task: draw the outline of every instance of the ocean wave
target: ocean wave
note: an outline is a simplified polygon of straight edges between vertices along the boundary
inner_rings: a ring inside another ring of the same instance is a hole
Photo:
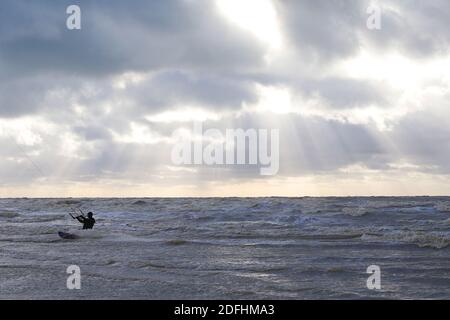
[[[138,200],[134,202],[133,201],[132,205],[136,205],[140,206],[148,204],[147,203],[147,202],[143,200]]]
[[[437,210],[441,212],[450,212],[450,202],[439,202],[435,204],[436,211]]]
[[[341,273],[346,272],[346,269],[342,267],[335,266],[335,267],[328,268],[326,271],[332,273]]]
[[[387,241],[391,241],[403,243],[413,244],[419,247],[428,247],[438,249],[442,249],[448,247],[450,244],[450,236],[448,233],[438,232],[429,232],[429,233],[414,231],[398,231],[394,232],[380,234],[364,234],[362,237],[363,240],[374,241],[379,241],[383,242]]]
[[[20,215],[16,212],[12,211],[0,211],[0,218],[14,218],[19,216]]]
[[[181,239],[172,239],[174,240],[169,240],[165,241],[166,244],[174,246],[182,245],[190,243],[189,242],[189,241]]]
[[[67,231],[61,230],[61,231],[74,235],[76,238],[81,239],[100,239],[105,237],[105,234],[102,232],[98,230],[91,229],[91,230],[70,229]],[[56,236],[56,231],[55,234]]]
[[[353,239],[360,238],[364,235],[361,233],[350,233],[348,234],[317,234],[297,235],[295,237],[296,239],[307,240],[348,240]]]
[[[42,223],[49,222],[53,222],[61,220],[64,220],[66,217],[66,215],[58,214],[53,214],[51,215],[45,215],[37,216],[39,215],[27,216],[22,216],[20,217],[24,219],[17,219],[21,221],[17,221],[19,222]]]
[[[67,199],[63,199],[65,200],[59,200],[54,203],[57,205],[76,205],[81,203],[81,201],[79,200]]]
[[[28,236],[24,237],[22,236],[18,236],[16,237],[0,238],[0,242],[22,243],[38,243],[36,244],[43,243],[52,243],[59,242],[60,239],[56,236],[31,236],[33,237]]]
[[[342,209],[342,213],[348,215],[352,216],[357,217],[363,216],[373,212],[372,210],[364,207],[346,207]]]

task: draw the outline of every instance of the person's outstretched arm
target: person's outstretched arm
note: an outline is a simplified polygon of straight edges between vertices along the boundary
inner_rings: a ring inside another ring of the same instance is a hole
[[[76,218],[80,223],[84,223],[84,222],[86,218],[83,216],[77,216]]]

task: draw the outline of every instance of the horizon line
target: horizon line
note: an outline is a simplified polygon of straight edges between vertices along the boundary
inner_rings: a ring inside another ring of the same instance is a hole
[[[0,200],[15,199],[173,199],[183,198],[187,199],[191,198],[195,199],[202,198],[267,198],[409,198],[416,197],[414,198],[439,197],[450,197],[450,195],[321,195],[311,196],[307,195],[291,196],[281,196],[269,195],[267,196],[126,196],[122,197],[112,196],[111,197],[105,196],[64,196],[42,197],[25,196],[19,197],[0,197]]]

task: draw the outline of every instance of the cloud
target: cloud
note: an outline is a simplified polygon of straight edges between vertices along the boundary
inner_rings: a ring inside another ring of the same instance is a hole
[[[215,11],[211,1],[135,1],[132,7],[122,1],[79,1],[82,11],[82,29],[77,31],[68,30],[65,26],[65,9],[72,2],[66,1],[51,2],[43,0],[38,4],[25,1],[2,1],[2,25],[4,29],[0,32],[1,58],[5,63],[7,74],[11,76],[26,75],[37,73],[68,73],[93,77],[120,73],[131,70],[147,71],[168,68],[194,68],[212,70],[224,70],[257,66],[261,61],[261,48],[249,40],[251,36],[230,30]],[[15,13],[12,17],[8,12]]]
[[[328,1],[324,0],[314,1],[302,1],[286,0],[277,2],[277,8],[280,13],[282,25],[291,42],[295,47],[299,55],[310,61],[323,63],[339,58],[354,54],[358,48],[359,40],[357,31],[365,27],[365,20],[364,13],[367,6],[365,1],[358,1],[354,0],[346,1]]]
[[[448,103],[450,79],[445,73],[448,62],[450,5],[445,1],[424,2],[412,1],[379,1],[382,8],[382,29],[374,32],[366,28],[368,1],[303,1],[285,0],[273,2],[276,13],[276,33],[281,32],[280,46],[271,46],[260,39],[262,35],[232,23],[220,12],[214,1],[199,0],[147,1],[79,1],[82,11],[82,30],[70,31],[65,28],[66,7],[73,2],[6,0],[0,3],[0,179],[5,191],[20,186],[83,184],[134,186],[156,185],[193,190],[197,187],[207,188],[222,183],[231,185],[256,182],[260,185],[305,177],[318,180],[345,178],[376,182],[378,176],[424,174],[430,182],[432,175],[449,175],[450,141]],[[181,127],[189,128],[194,118],[204,118],[204,128],[216,128],[224,132],[227,128],[260,128],[280,130],[280,170],[277,177],[260,177],[258,168],[253,166],[193,167],[175,167],[170,160],[172,132]]]
[[[397,50],[406,55],[421,58],[447,52],[450,41],[450,33],[448,22],[450,15],[450,5],[446,0],[430,1],[371,1],[367,0],[329,1],[325,0],[309,1],[284,0],[277,2],[277,8],[280,13],[282,24],[298,54],[311,62],[328,65],[338,59],[344,58],[357,54],[361,47],[369,47],[373,50],[380,52],[388,50]],[[381,30],[369,30],[366,26],[366,21],[369,16],[367,10],[372,3],[381,9]]]

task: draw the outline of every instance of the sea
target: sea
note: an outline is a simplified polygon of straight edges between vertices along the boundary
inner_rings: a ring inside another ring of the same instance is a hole
[[[300,197],[296,198],[268,197],[264,198],[136,198],[0,199],[0,299],[284,299],[450,299],[450,197]],[[93,211],[96,224],[92,231],[82,231],[80,223],[70,217],[69,212]],[[78,235],[79,239],[61,239],[57,231],[70,232]],[[77,276],[79,289],[69,286]]]

